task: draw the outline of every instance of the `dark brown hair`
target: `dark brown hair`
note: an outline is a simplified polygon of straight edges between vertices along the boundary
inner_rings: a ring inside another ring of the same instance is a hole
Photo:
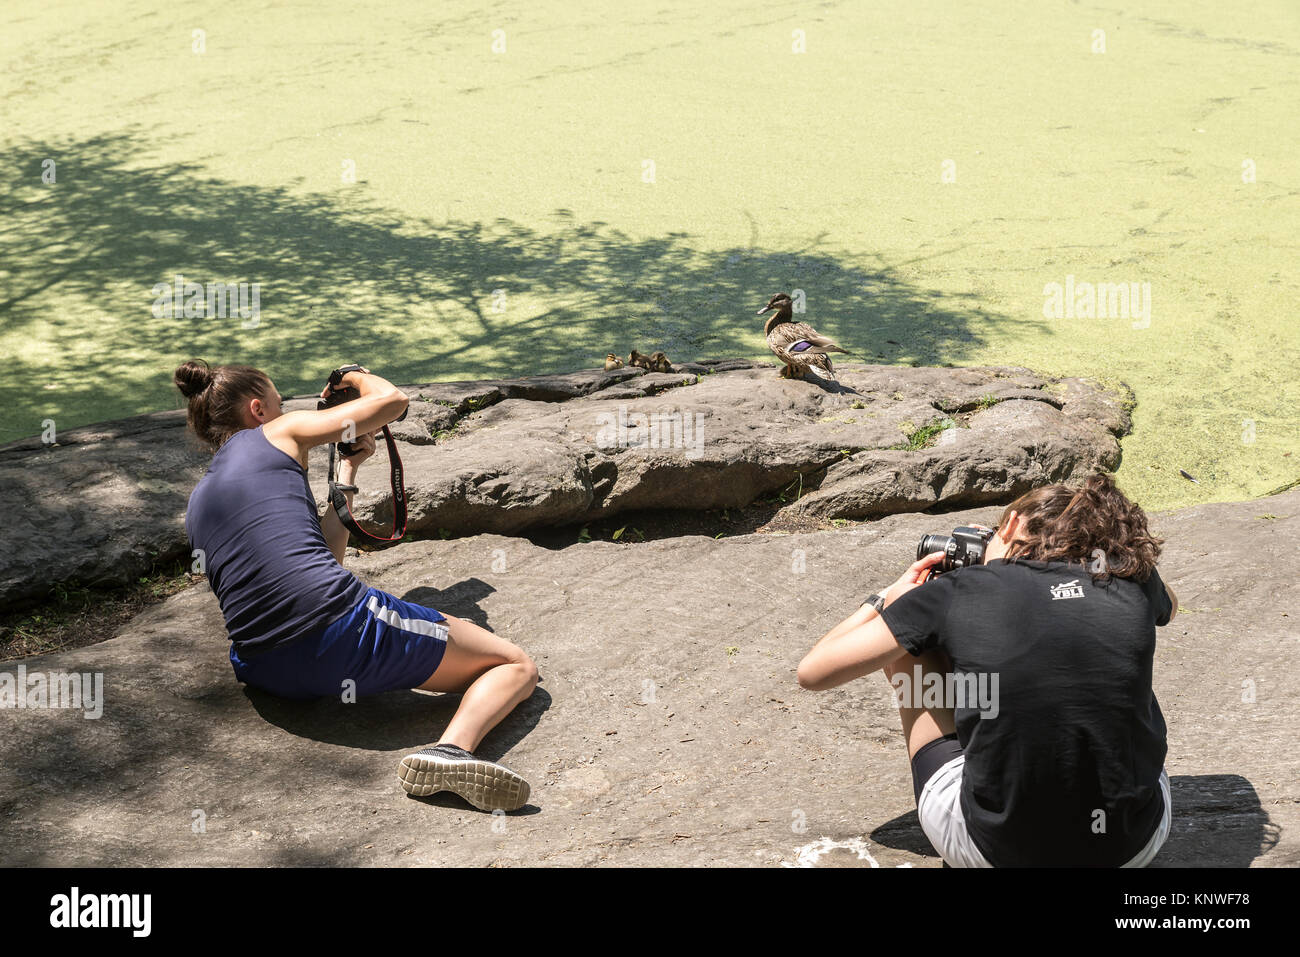
[[[1094,580],[1104,580],[1112,576],[1146,582],[1157,563],[1163,541],[1149,534],[1145,512],[1122,493],[1108,474],[1099,471],[1089,476],[1079,488],[1056,484],[1033,490],[1007,506],[999,522],[999,529],[1004,528],[1012,511],[1018,512],[1025,523],[1019,537],[1010,544],[1006,557],[1045,561],[1064,561],[1087,566]]]
[[[174,371],[173,382],[188,400],[187,422],[192,432],[209,451],[215,452],[233,435],[246,427],[240,413],[244,403],[253,398],[268,398],[272,387],[269,377],[256,368],[240,365],[225,365],[212,368],[204,360],[188,360]]]

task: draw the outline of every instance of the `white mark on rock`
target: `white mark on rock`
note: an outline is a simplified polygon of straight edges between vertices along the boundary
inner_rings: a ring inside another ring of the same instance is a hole
[[[815,841],[795,849],[795,861],[781,861],[781,866],[809,868],[817,866],[820,859],[828,853],[837,849],[846,849],[856,854],[858,859],[868,861],[871,868],[878,868],[879,864],[869,853],[870,843],[863,838],[857,837],[837,841],[827,837],[822,837]]]

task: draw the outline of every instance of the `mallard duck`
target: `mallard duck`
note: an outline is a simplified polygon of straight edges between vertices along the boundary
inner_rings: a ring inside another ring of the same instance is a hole
[[[609,353],[606,357],[604,367],[605,371],[611,371],[623,368],[624,364],[622,360],[613,353]]]
[[[651,371],[663,373],[670,373],[672,370],[672,365],[665,353],[660,351],[651,354],[649,358],[650,367]]]
[[[627,361],[627,365],[633,367],[639,367],[652,372],[650,358],[641,353],[636,350],[632,350]]]
[[[767,320],[764,330],[769,348],[784,363],[780,375],[785,378],[801,378],[809,371],[822,378],[834,380],[834,370],[829,352],[850,353],[805,323],[793,321],[793,301],[788,294],[780,293],[772,296],[766,306],[756,312],[758,316],[775,309],[775,313]]]

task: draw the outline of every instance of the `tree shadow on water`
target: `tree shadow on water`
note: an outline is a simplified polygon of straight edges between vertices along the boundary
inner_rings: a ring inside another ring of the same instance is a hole
[[[3,181],[14,186],[0,207],[0,333],[15,343],[29,338],[56,356],[15,354],[0,390],[0,442],[38,433],[44,417],[55,417],[63,428],[181,404],[169,378],[176,362],[191,356],[257,365],[272,373],[282,393],[316,392],[326,372],[341,361],[364,360],[394,382],[503,377],[596,367],[608,351],[664,349],[674,361],[765,352],[758,309],[775,290],[804,289],[811,323],[866,359],[904,364],[959,363],[983,342],[990,328],[1017,321],[985,311],[973,299],[914,287],[868,252],[856,266],[816,248],[788,250],[753,247],[702,248],[684,231],[645,239],[559,209],[545,229],[502,218],[490,222],[438,221],[403,216],[367,200],[364,185],[315,194],[218,180],[196,163],[149,164],[162,138],[139,128],[81,139],[18,141],[3,158]],[[194,283],[260,283],[260,316],[254,329],[239,317],[154,317],[155,284],[172,283],[178,273]],[[57,183],[41,183],[42,160],[56,159]]]

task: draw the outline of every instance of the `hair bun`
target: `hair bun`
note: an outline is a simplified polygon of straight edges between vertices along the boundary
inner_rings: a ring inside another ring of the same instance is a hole
[[[210,368],[204,360],[190,360],[175,369],[173,381],[186,398],[190,398],[206,390],[213,383],[213,376]]]

